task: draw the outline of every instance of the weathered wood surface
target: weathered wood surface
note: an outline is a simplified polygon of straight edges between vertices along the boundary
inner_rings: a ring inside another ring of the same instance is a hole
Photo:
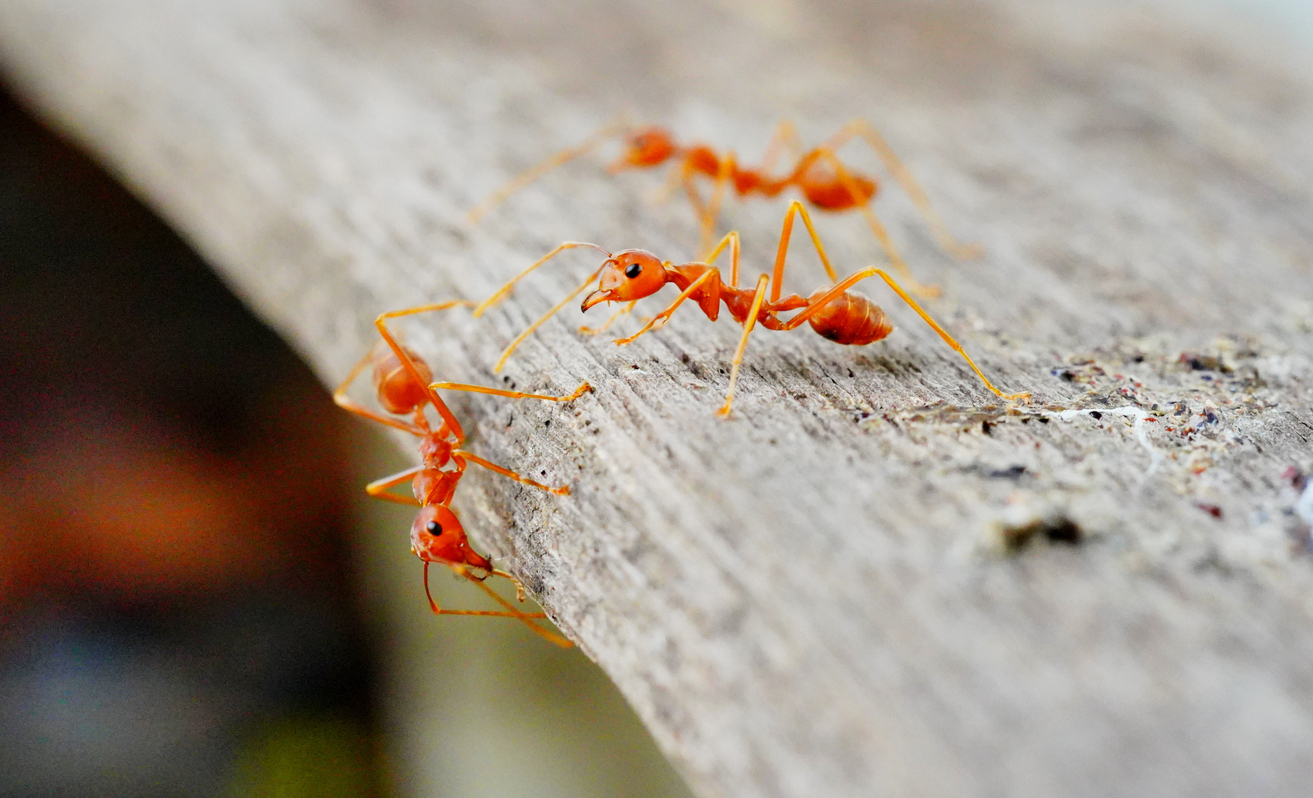
[[[931,307],[1003,387],[1034,391],[1032,407],[1006,413],[920,321],[875,286],[900,329],[885,344],[842,349],[805,332],[759,335],[749,350],[734,421],[714,419],[738,329],[686,314],[626,350],[576,334],[577,313],[547,326],[505,373],[521,388],[563,392],[585,378],[598,390],[567,408],[457,396],[479,454],[575,488],[564,500],[474,474],[456,505],[483,546],[504,554],[570,636],[612,676],[689,782],[703,795],[1304,795],[1313,771],[1313,561],[1288,468],[1313,466],[1313,137],[1313,94],[1300,69],[1257,42],[1197,31],[1136,5],[1037,3],[579,3],[564,13],[549,4],[146,0],[8,0],[0,6],[0,53],[9,77],[44,115],[98,154],[190,239],[332,384],[373,340],[370,319],[381,310],[455,296],[478,298],[562,238],[689,257],[694,231],[686,207],[650,203],[657,177],[605,178],[592,159],[567,168],[515,199],[476,230],[461,225],[463,211],[519,168],[582,137],[622,108],[754,157],[778,117],[794,117],[811,140],[860,115],[881,124],[960,234],[986,245],[984,260],[956,264],[938,252],[896,190],[880,205],[918,273],[947,290]],[[489,382],[498,348],[596,262],[582,255],[555,265],[482,321],[455,314],[407,326],[409,339],[453,379]],[[1074,521],[1084,541],[999,553],[998,532],[1045,515]],[[825,217],[821,231],[845,271],[867,265],[876,250],[857,218]],[[782,205],[732,207],[754,265],[770,257]],[[793,287],[809,291],[820,269],[801,255]],[[1149,421],[1108,411],[1143,408]]]

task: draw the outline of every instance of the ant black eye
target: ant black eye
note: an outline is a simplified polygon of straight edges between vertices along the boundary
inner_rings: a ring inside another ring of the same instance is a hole
[[[434,536],[439,536],[442,534],[443,530],[442,526],[436,521],[430,521],[426,528],[429,533]]]
[[[637,277],[641,273],[642,267],[637,263],[633,263],[625,269],[625,274],[627,277],[632,279]]]

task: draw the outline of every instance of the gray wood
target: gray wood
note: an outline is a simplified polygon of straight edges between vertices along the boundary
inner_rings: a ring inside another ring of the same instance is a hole
[[[477,453],[575,490],[563,500],[476,472],[456,504],[482,547],[502,554],[563,628],[614,680],[700,795],[1298,795],[1313,775],[1313,593],[1309,532],[1288,467],[1313,468],[1313,136],[1313,99],[1306,64],[1238,28],[1185,24],[1146,5],[1042,2],[712,3],[466,3],[131,0],[8,0],[0,6],[0,55],[10,78],[46,117],[90,148],[178,228],[332,385],[370,343],[378,311],[455,296],[478,298],[563,238],[690,258],[694,231],[686,206],[650,202],[658,177],[605,178],[595,157],[560,170],[471,230],[460,217],[479,197],[546,153],[579,140],[622,108],[755,158],[778,117],[795,118],[810,141],[859,116],[878,123],[958,231],[988,248],[984,260],[958,264],[938,252],[896,189],[879,204],[919,275],[946,288],[931,308],[1003,386],[1035,393],[1031,407],[1002,409],[948,349],[883,287],[869,286],[899,326],[889,341],[863,349],[837,347],[805,331],[753,338],[733,421],[715,419],[738,329],[687,313],[627,349],[576,334],[577,312],[550,323],[504,372],[520,388],[563,393],[585,378],[598,390],[569,407],[456,396]],[[452,379],[488,382],[498,349],[596,263],[583,254],[558,262],[481,321],[458,312],[406,326],[408,338]],[[781,203],[732,206],[753,274],[775,247]],[[827,216],[821,231],[845,271],[867,265],[876,249],[856,217]],[[1072,521],[1083,533],[1081,545],[1045,544],[1044,519]],[[800,253],[794,287],[810,291],[821,271]]]

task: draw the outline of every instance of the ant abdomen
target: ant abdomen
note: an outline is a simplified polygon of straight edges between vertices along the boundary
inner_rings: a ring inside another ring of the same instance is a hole
[[[374,366],[373,379],[377,392],[379,403],[389,412],[396,415],[406,415],[429,402],[427,386],[433,380],[431,371],[425,362],[406,347],[405,351],[412,361],[420,377],[418,382],[404,366],[396,355],[391,353],[379,359]]]
[[[820,308],[808,321],[816,333],[836,343],[848,345],[863,345],[882,340],[892,332],[893,326],[882,309],[863,295],[853,292],[846,292]],[[830,289],[826,287],[816,290],[808,301],[815,303]]]
[[[868,203],[878,190],[874,180],[858,175],[849,175],[850,186],[832,171],[813,168],[806,173],[799,184],[803,193],[811,204],[820,209],[831,211],[842,211]]]

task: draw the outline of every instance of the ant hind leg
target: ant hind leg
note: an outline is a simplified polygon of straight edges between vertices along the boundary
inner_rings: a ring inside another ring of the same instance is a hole
[[[874,125],[865,119],[852,120],[822,146],[831,151],[837,150],[855,136],[860,136],[873,150],[916,207],[942,249],[956,259],[963,260],[977,259],[983,255],[983,247],[977,243],[962,243],[952,234],[947,225],[935,209],[926,193]]]

